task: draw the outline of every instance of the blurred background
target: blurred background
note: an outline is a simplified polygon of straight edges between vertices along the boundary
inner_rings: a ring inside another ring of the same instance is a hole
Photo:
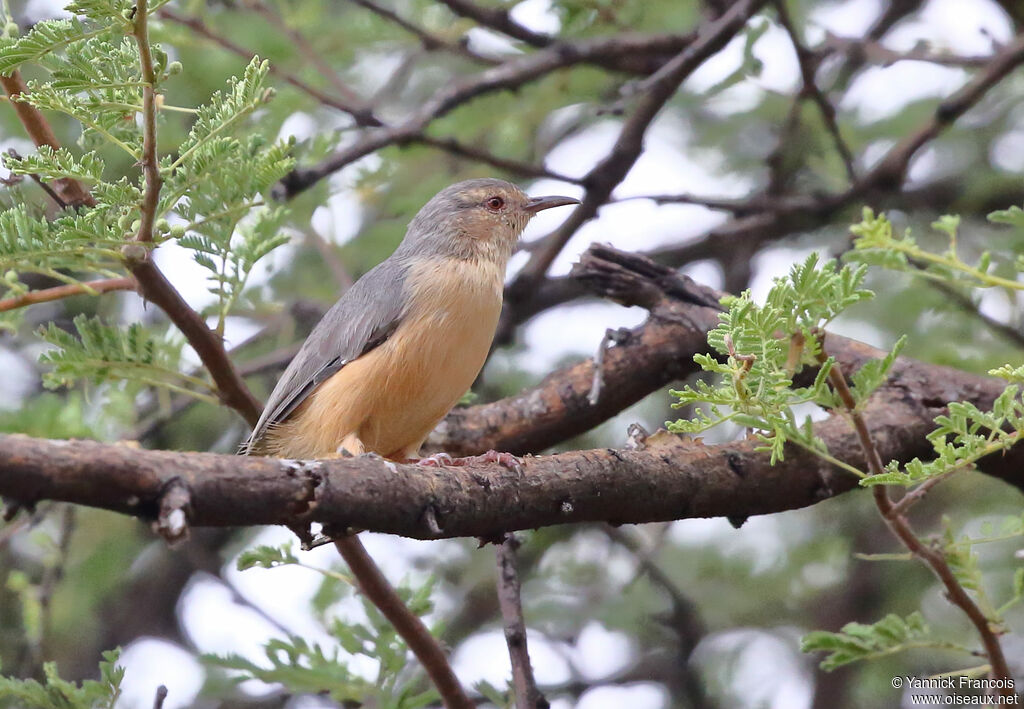
[[[1021,203],[1024,190],[1024,71],[1010,70],[942,134],[929,135],[898,176],[875,171],[904,139],[926,130],[940,104],[982,73],[1024,27],[1024,9],[1014,0],[788,0],[784,16],[769,2],[726,46],[695,69],[647,129],[642,153],[600,198],[591,173],[615,145],[639,84],[691,41],[690,33],[729,10],[724,0],[477,0],[480,17],[433,0],[178,0],[159,11],[153,36],[185,69],[165,85],[168,103],[196,107],[243,69],[251,52],[270,60],[277,97],[256,115],[252,129],[272,139],[294,136],[300,167],[310,168],[428,110],[434,97],[566,43],[612,36],[663,38],[607,60],[572,62],[501,90],[482,93],[324,174],[300,193],[282,189],[291,241],[260,265],[244,302],[227,321],[226,340],[255,393],[265,398],[297,344],[341,291],[395,248],[415,211],[443,186],[468,177],[501,176],[536,194],[590,195],[595,216],[573,232],[543,280],[525,292],[512,289],[496,349],[474,390],[477,402],[495,400],[536,383],[552,370],[595,354],[607,328],[637,325],[647,313],[587,298],[563,277],[592,241],[644,252],[715,288],[759,294],[809,251],[841,255],[864,205],[873,205],[930,244],[930,223],[943,214],[962,214],[960,249],[966,260],[985,248],[1018,255],[1023,248],[984,220],[987,212]],[[737,529],[721,518],[634,527],[563,526],[522,534],[523,598],[537,680],[555,708],[768,707],[783,709],[898,706],[905,701],[889,679],[944,670],[961,661],[922,651],[824,674],[798,647],[801,634],[922,608],[932,625],[957,638],[968,630],[923,566],[859,561],[853,555],[896,550],[867,496],[852,493],[801,511],[751,519]],[[101,650],[121,646],[127,671],[121,707],[151,706],[157,684],[170,688],[165,707],[333,707],[329,699],[252,681],[233,687],[228,672],[201,660],[203,653],[238,654],[260,664],[266,640],[293,634],[335,648],[324,618],[361,618],[358,601],[326,592],[321,574],[301,568],[234,570],[237,553],[255,544],[279,544],[293,535],[283,529],[195,531],[191,542],[171,551],[140,522],[110,513],[48,504],[0,530],[0,661],[5,674],[37,675],[41,659],[55,659],[64,678],[93,677]],[[138,440],[144,447],[231,452],[248,430],[229,409],[144,392],[127,400],[115,390],[43,390],[36,326],[95,311],[126,322],[163,320],[131,292],[33,306],[17,332],[0,334],[0,429],[40,436]],[[879,297],[845,316],[835,330],[884,348],[908,332],[908,355],[977,372],[1020,359],[1022,341],[990,326],[996,321],[1020,332],[1019,304],[996,291],[968,300],[880,271],[868,281]],[[425,542],[365,534],[365,544],[393,582],[437,579],[433,612],[461,679],[505,687],[510,667],[494,595],[493,553],[470,540]],[[954,529],[971,529],[1020,508],[1020,495],[984,475],[967,475],[941,489],[918,514],[951,514]],[[652,431],[677,416],[666,389],[561,448],[621,446],[633,421]],[[190,252],[171,243],[157,250],[157,263],[196,309],[215,300]],[[530,246],[560,226],[568,210],[553,210],[531,222],[509,272],[510,283],[535,252]],[[61,2],[11,0],[9,10],[23,31],[39,20],[62,16]],[[1012,543],[985,545],[986,574],[1008,587],[1015,563]],[[7,104],[0,105],[0,149],[35,150]],[[188,130],[188,117],[174,115],[161,124],[161,151],[172,151]],[[330,569],[338,560],[331,547],[302,554],[303,562]],[[1024,643],[1012,634],[1004,643],[1013,668],[1022,671]],[[73,146],[78,127],[53,117],[62,142]],[[134,175],[138,169],[126,159],[107,168]],[[362,657],[352,669],[373,674],[373,662]]]

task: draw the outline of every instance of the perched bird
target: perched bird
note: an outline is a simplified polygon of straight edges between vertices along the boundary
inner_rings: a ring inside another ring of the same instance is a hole
[[[415,460],[426,437],[473,383],[483,365],[494,336],[502,304],[505,268],[517,241],[530,219],[540,210],[577,203],[576,199],[558,196],[531,198],[515,185],[496,179],[473,179],[450,186],[431,199],[412,220],[396,252],[359,279],[322,318],[279,380],[244,448],[249,453],[294,458],[319,458],[373,452],[393,460]]]

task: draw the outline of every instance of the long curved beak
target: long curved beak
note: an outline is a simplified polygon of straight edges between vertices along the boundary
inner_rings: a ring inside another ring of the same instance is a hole
[[[550,208],[582,203],[577,199],[564,196],[545,196],[528,199],[525,209],[533,215],[540,211]]]

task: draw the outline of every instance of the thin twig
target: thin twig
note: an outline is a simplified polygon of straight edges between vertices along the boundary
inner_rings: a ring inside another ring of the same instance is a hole
[[[350,103],[326,93],[302,80],[272,63],[269,69],[270,73],[303,92],[315,98],[322,104],[335,108],[351,115],[359,126],[380,126],[381,122],[366,107]],[[222,48],[250,61],[256,54],[216,32],[198,18],[184,16],[167,7],[163,7],[156,13],[160,18],[175,22],[190,28],[197,34],[208,39]]]
[[[886,485],[875,485],[872,490],[876,505],[890,530],[909,551],[928,565],[946,589],[946,597],[965,613],[981,638],[991,668],[990,676],[1000,679],[1010,679],[1011,675],[1002,648],[989,620],[965,590],[951,569],[945,556],[941,550],[925,544],[914,532],[909,522],[891,500]],[[840,399],[843,407],[852,422],[868,464],[870,475],[882,475],[885,471],[885,466],[865,420],[847,383],[840,365],[835,362],[829,372],[829,382]],[[817,358],[822,364],[829,358],[823,340]],[[996,692],[1003,696],[1011,696],[1013,692],[1012,686],[1005,688],[997,688]]]
[[[547,709],[550,704],[540,691],[535,680],[528,650],[527,633],[522,609],[520,582],[517,569],[516,552],[520,544],[515,535],[509,534],[495,549],[497,564],[497,592],[501,611],[504,622],[504,632],[511,662],[513,684],[517,709]]]
[[[572,212],[561,227],[546,237],[520,271],[509,290],[510,295],[520,298],[522,293],[531,291],[543,277],[553,261],[580,227],[596,215],[599,208],[609,199],[614,188],[623,180],[642,152],[644,135],[654,118],[673,95],[681,83],[709,57],[717,52],[744,27],[749,18],[763,6],[766,0],[739,0],[722,17],[701,30],[696,40],[652,75],[638,84],[637,89],[642,92],[633,112],[623,125],[616,141],[609,153],[582,179],[587,188],[582,204]]]
[[[161,308],[184,335],[205,365],[216,385],[218,394],[226,404],[240,413],[252,425],[258,419],[262,407],[246,386],[226,352],[221,338],[209,328],[204,319],[189,305],[155,264],[148,246],[152,241],[152,232],[156,217],[162,180],[159,171],[157,151],[155,86],[157,81],[154,69],[148,34],[148,0],[137,2],[133,33],[139,49],[141,70],[146,84],[143,88],[143,149],[142,166],[145,178],[145,189],[140,207],[140,226],[135,238],[138,245],[127,245],[123,251],[126,264],[136,278],[140,294]]]
[[[63,505],[61,511],[60,520],[55,541],[56,557],[51,564],[47,565],[39,584],[38,597],[41,615],[41,630],[43,642],[50,635],[52,622],[52,599],[58,585],[63,577],[72,535],[75,527],[76,515],[76,508],[72,505]]]
[[[550,36],[535,32],[513,20],[507,10],[482,7],[468,0],[438,0],[456,14],[470,18],[484,26],[513,38],[521,40],[535,47],[545,47],[551,44],[553,40]]]
[[[510,59],[495,67],[444,86],[401,123],[366,131],[360,138],[312,167],[297,169],[281,180],[275,192],[279,198],[291,199],[328,176],[366,155],[387,146],[400,146],[421,141],[429,125],[459,106],[488,93],[517,88],[560,69],[581,64],[599,64],[677,52],[693,43],[692,35],[667,34],[647,35],[628,34],[591,38],[554,44],[542,50]]]
[[[168,694],[167,686],[163,685],[159,685],[156,691],[153,705],[153,709],[163,709],[163,705]]]
[[[799,38],[786,6],[786,0],[774,0],[779,21],[788,34],[798,60],[803,83],[800,94],[810,98],[817,106],[827,129],[843,162],[849,180],[852,184],[858,180],[852,153],[841,134],[836,118],[836,111],[834,106],[816,84],[816,74],[820,59],[804,45]]]
[[[351,536],[335,540],[335,545],[357,581],[359,588],[373,603],[393,626],[419,660],[441,696],[446,709],[475,709],[476,705],[466,694],[454,673],[442,648],[420,619],[407,608],[367,552],[357,537]]]
[[[359,95],[342,81],[336,72],[328,65],[319,52],[315,51],[307,39],[298,31],[288,26],[283,17],[271,6],[261,0],[246,0],[245,4],[263,17],[271,27],[278,28],[288,36],[294,46],[317,70],[333,87],[337,94],[352,106],[361,106],[364,112],[367,108]]]
[[[138,286],[135,278],[131,276],[90,281],[77,284],[69,284],[40,290],[32,291],[16,296],[0,300],[0,312],[8,311],[35,304],[49,302],[77,295],[96,295],[113,291],[135,290]]]
[[[423,47],[429,51],[438,50],[444,50],[462,56],[479,63],[489,65],[499,64],[500,60],[484,56],[472,51],[464,42],[451,42],[416,25],[403,18],[393,11],[370,0],[350,0],[355,4],[368,10],[389,21],[419,39]]]
[[[156,75],[149,41],[148,26],[149,13],[147,0],[137,0],[134,19],[133,32],[139,51],[142,78],[144,82],[142,103],[143,141],[143,149],[141,163],[145,180],[145,189],[140,209],[140,225],[136,235],[136,241],[147,244],[153,242],[153,233],[162,182],[157,156],[157,128],[156,87],[158,79]]]

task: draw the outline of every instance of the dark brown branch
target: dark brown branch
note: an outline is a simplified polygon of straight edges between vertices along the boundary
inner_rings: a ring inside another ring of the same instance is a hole
[[[295,48],[309,63],[313,65],[324,79],[333,86],[335,92],[345,100],[349,105],[360,106],[364,103],[360,96],[342,81],[338,75],[323,58],[298,31],[288,26],[283,17],[269,4],[261,0],[247,0],[245,5],[263,17],[271,28],[280,29],[291,41]],[[363,106],[357,110],[366,111],[367,107]]]
[[[602,529],[613,541],[630,551],[639,566],[637,574],[646,574],[654,585],[661,589],[669,599],[670,611],[657,618],[670,629],[678,640],[678,670],[673,673],[671,685],[677,686],[687,706],[696,709],[714,709],[718,704],[708,696],[700,671],[690,662],[692,654],[699,643],[707,634],[707,628],[694,602],[684,594],[663,569],[653,560],[640,537],[639,530],[635,533],[625,528],[606,525]]]
[[[135,290],[137,286],[136,281],[133,277],[119,277],[90,281],[77,284],[70,284],[28,292],[20,295],[0,300],[0,312],[8,311],[35,304],[49,302],[83,294],[94,295],[115,291]]]
[[[482,64],[493,65],[500,63],[500,60],[489,58],[472,51],[464,42],[450,42],[404,19],[395,12],[376,3],[371,0],[350,0],[355,4],[368,10],[378,15],[418,38],[424,49],[429,51],[438,50],[444,50]]]
[[[511,531],[564,523],[592,521],[635,523],[710,516],[744,517],[806,506],[855,487],[855,478],[800,450],[788,451],[784,463],[772,467],[755,440],[711,446],[660,433],[637,450],[600,449],[524,459],[522,474],[492,464],[439,469],[389,463],[373,457],[310,462],[162,451],[147,451],[90,442],[52,442],[18,436],[0,437],[0,494],[27,504],[44,499],[69,501],[147,517],[155,516],[166,486],[175,478],[189,488],[191,526],[226,526],[320,522],[335,530],[353,527],[420,538],[437,538],[424,513],[431,507],[442,537],[469,536],[492,538]],[[986,409],[1003,388],[999,381],[902,358],[896,362],[888,387],[876,393],[864,416],[882,457],[901,461],[928,456],[932,448],[925,438],[948,399],[966,400]],[[816,431],[836,458],[865,469],[864,453],[845,420],[834,419],[818,424]],[[1024,446],[982,460],[980,469],[1019,483]],[[832,350],[854,366],[879,353],[865,346],[831,336]]]
[[[581,40],[571,43],[559,43],[542,50],[510,60],[476,75],[455,82],[441,89],[417,111],[399,124],[367,131],[355,143],[342,149],[313,167],[295,170],[278,184],[277,197],[291,199],[327,176],[360,158],[383,147],[420,141],[430,123],[470,100],[495,91],[515,89],[557,70],[575,65],[678,51],[692,42],[690,35],[656,35],[622,34],[609,37],[601,37]]]
[[[511,533],[495,549],[497,564],[497,593],[500,607],[504,622],[504,632],[511,662],[516,709],[547,709],[550,705],[538,688],[534,676],[529,654],[526,628],[521,602],[520,583],[517,568],[516,553],[520,543]]]
[[[720,18],[700,31],[696,39],[674,58],[640,84],[641,95],[633,112],[623,125],[611,152],[588,172],[582,181],[587,188],[582,204],[572,212],[562,226],[544,239],[508,289],[509,295],[516,299],[533,290],[556,257],[581,226],[595,216],[598,210],[610,197],[613,190],[625,177],[643,150],[643,140],[650,123],[676,91],[680,84],[709,57],[716,53],[745,26],[747,20],[765,4],[765,0],[739,0]]]
[[[800,94],[810,98],[818,108],[827,129],[843,162],[850,183],[856,182],[857,178],[853,156],[841,134],[836,118],[836,111],[834,106],[817,85],[816,74],[821,59],[806,47],[800,39],[790,17],[785,0],[775,0],[775,5],[780,23],[788,34],[797,57],[803,83]]]
[[[56,150],[60,149],[60,144],[48,122],[39,110],[30,104],[18,99],[20,95],[26,92],[27,88],[19,72],[15,70],[11,75],[0,75],[0,83],[11,100],[12,105],[19,119],[36,146],[46,145]],[[74,178],[61,178],[54,181],[55,187],[63,202],[72,206],[95,206],[95,200],[86,188]]]
[[[513,20],[507,10],[482,7],[469,0],[438,0],[456,14],[467,17],[488,28],[524,42],[535,47],[543,48],[551,44],[553,39],[549,36],[535,32]]]
[[[873,184],[897,186],[903,182],[911,160],[918,150],[943,132],[984,97],[987,91],[1005,78],[1024,61],[1024,34],[1020,34],[995,54],[992,60],[963,87],[953,95],[941,102],[928,123],[893,147],[865,179]]]
[[[275,64],[271,64],[269,69],[270,73],[303,92],[313,97],[321,103],[351,115],[359,126],[380,126],[381,122],[364,106],[351,103],[330,95],[311,85],[279,67]],[[182,15],[171,9],[164,7],[157,12],[158,17],[189,27],[197,34],[206,38],[224,49],[242,57],[247,61],[251,60],[255,54],[216,32],[199,19]]]
[[[976,630],[985,648],[985,653],[991,667],[989,675],[997,679],[1012,679],[1002,648],[989,620],[969,595],[952,570],[944,553],[924,543],[913,530],[909,522],[894,505],[885,485],[875,485],[872,490],[876,505],[891,532],[906,548],[929,567],[945,588],[947,598],[964,612]],[[853,425],[871,475],[882,475],[885,471],[883,460],[864,416],[857,406],[857,402],[847,384],[841,365],[836,364],[829,372],[829,381]],[[1011,685],[995,689],[999,695],[1008,696],[1015,694]],[[823,364],[827,358],[826,345],[824,341],[818,356]]]

